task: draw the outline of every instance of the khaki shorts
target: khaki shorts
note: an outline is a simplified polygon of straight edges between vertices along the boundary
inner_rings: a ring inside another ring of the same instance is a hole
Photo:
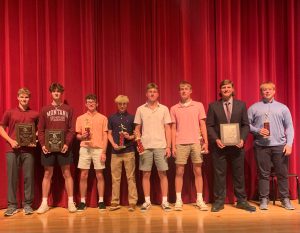
[[[139,170],[144,171],[150,171],[152,170],[153,160],[154,160],[158,171],[167,171],[168,169],[168,165],[167,158],[165,155],[166,151],[163,147],[162,149],[146,149],[144,154],[140,155],[139,164]]]
[[[78,168],[83,169],[90,169],[91,162],[93,161],[94,169],[96,170],[105,168],[105,163],[100,161],[100,156],[102,153],[102,149],[98,148],[82,147],[80,147],[79,156]]]
[[[175,163],[178,164],[187,164],[188,157],[191,156],[192,163],[202,163],[203,161],[203,157],[201,153],[201,148],[200,144],[179,144],[177,145],[176,146],[176,156]]]

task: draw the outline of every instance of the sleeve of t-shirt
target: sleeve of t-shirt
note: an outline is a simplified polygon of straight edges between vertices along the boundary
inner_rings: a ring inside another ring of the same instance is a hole
[[[167,124],[171,123],[172,122],[171,119],[170,115],[169,110],[166,106],[165,108],[164,115],[164,123]]]
[[[170,112],[171,119],[172,123],[176,123],[176,117],[174,107],[175,106],[171,107]]]
[[[45,146],[45,125],[46,123],[44,111],[42,110],[39,117],[38,126],[38,139],[40,143],[41,147]]]
[[[202,103],[200,103],[199,106],[199,120],[201,120],[206,119],[206,115],[204,107]]]
[[[108,120],[105,116],[105,118],[103,122],[103,131],[106,132],[108,131]]]
[[[10,115],[11,115],[9,111],[6,111],[3,116],[1,120],[0,125],[2,125],[5,129],[7,127],[9,123]]]
[[[142,124],[141,113],[140,112],[140,108],[138,108],[135,115],[134,122],[136,124],[140,124],[138,125]]]

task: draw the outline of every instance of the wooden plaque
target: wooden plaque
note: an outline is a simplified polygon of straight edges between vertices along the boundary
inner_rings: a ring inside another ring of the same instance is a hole
[[[32,146],[36,145],[36,137],[35,124],[33,123],[17,123],[15,127],[16,133],[16,137],[17,141],[20,146],[26,146],[30,145]]]
[[[59,152],[62,150],[64,143],[64,131],[62,130],[46,130],[45,140],[46,144],[46,148],[51,152]]]
[[[237,123],[229,123],[227,124],[220,124],[221,138],[222,143],[226,146],[232,146],[236,145],[240,143],[240,131],[239,124]]]

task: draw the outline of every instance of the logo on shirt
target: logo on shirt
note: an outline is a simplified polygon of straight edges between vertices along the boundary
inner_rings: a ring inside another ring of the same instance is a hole
[[[48,118],[50,118],[50,121],[66,121],[66,118],[68,118],[68,112],[64,110],[56,109],[52,110],[50,110],[46,113]]]

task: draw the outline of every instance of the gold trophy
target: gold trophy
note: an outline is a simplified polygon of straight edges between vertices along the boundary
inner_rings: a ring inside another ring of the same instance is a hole
[[[88,118],[85,119],[85,124],[84,129],[87,134],[87,136],[84,141],[85,141],[89,142],[91,138],[91,127],[90,122]]]
[[[270,125],[268,113],[265,113],[265,117],[263,125],[263,128],[267,129],[269,132],[267,136],[264,136],[264,138],[268,138],[270,135]]]

